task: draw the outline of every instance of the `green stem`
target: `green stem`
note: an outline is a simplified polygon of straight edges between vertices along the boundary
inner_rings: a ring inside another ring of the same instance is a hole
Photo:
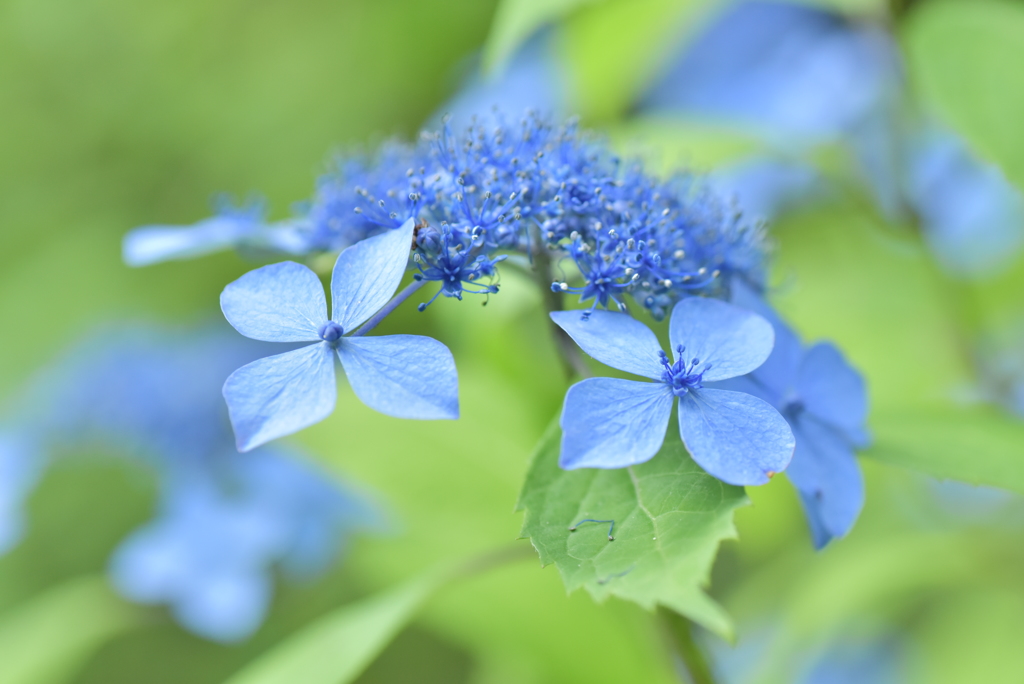
[[[552,273],[550,253],[541,237],[538,226],[531,226],[530,231],[532,243],[533,277],[541,292],[543,307],[546,314],[564,309],[563,294],[552,290]],[[578,347],[572,339],[546,315],[545,315],[552,338],[555,342],[566,377],[571,378],[575,376],[590,377],[592,373],[583,358]]]
[[[715,679],[707,660],[700,648],[693,639],[692,621],[671,610],[662,608],[657,612],[668,634],[675,653],[679,658],[688,677],[688,684],[715,684]]]

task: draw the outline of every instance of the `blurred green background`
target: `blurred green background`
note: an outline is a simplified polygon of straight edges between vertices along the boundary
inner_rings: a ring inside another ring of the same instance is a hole
[[[378,141],[390,135],[410,136],[452,94],[492,28],[497,3],[486,0],[196,1],[133,3],[117,0],[5,0],[0,5],[0,319],[5,322],[0,363],[0,396],[12,396],[38,367],[97,323],[123,318],[197,323],[216,317],[219,291],[251,265],[231,254],[131,271],[120,262],[120,238],[129,228],[146,223],[189,223],[208,214],[213,192],[266,194],[276,219],[309,193],[331,150]],[[443,562],[514,544],[521,520],[512,510],[531,450],[560,403],[564,387],[531,285],[506,273],[501,293],[486,308],[444,300],[415,322],[448,343],[459,362],[464,418],[453,425],[405,423],[371,412],[344,389],[334,416],[297,437],[329,466],[376,489],[392,508],[399,527],[391,536],[358,540],[342,567],[312,584],[282,588],[266,626],[238,647],[215,645],[184,633],[160,610],[130,606],[105,589],[105,560],[123,534],[152,514],[154,488],[148,474],[101,458],[66,463],[52,470],[30,503],[30,535],[0,563],[0,662],[0,682],[218,683],[315,616]],[[911,646],[913,682],[1019,681],[1024,659],[1016,638],[1024,629],[1024,509],[1016,496],[982,495],[985,511],[949,507],[924,477],[866,458],[868,507],[850,537],[817,554],[812,550],[795,495],[782,478],[751,492],[754,504],[738,514],[740,540],[726,543],[715,567],[712,591],[738,619],[741,640],[766,624],[777,640],[762,664],[764,681],[785,682],[801,654],[839,634],[904,634]],[[950,286],[917,243],[851,196],[787,219],[773,229],[779,245],[776,279],[790,281],[777,304],[807,338],[834,338],[869,379],[876,427],[883,435],[907,408],[945,402],[971,375],[956,330],[1014,319],[1024,308],[1022,269],[977,287]],[[567,597],[558,574],[524,553],[522,560],[443,588],[359,682],[527,683],[679,681],[651,615],[615,599],[599,607],[581,592]],[[1024,183],[1024,7],[1015,2],[921,1],[895,27],[906,52],[911,85],[1017,184]],[[564,47],[577,79],[577,102],[588,124],[602,126],[624,145],[659,149],[658,163],[706,168],[729,158],[744,144],[698,124],[624,121],[643,62],[657,56],[651,21],[686,22],[709,3],[608,0],[565,4]],[[849,3],[855,12],[885,13],[886,3]],[[951,289],[969,292],[968,318]]]

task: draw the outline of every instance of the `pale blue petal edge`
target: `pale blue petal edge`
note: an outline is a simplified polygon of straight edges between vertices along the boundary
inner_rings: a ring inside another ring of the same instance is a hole
[[[614,469],[642,463],[656,455],[662,446],[669,421],[674,397],[666,385],[611,378],[591,378],[573,385],[566,394],[560,424],[563,431],[559,464],[563,469],[590,468]]]
[[[737,485],[758,485],[767,483],[771,476],[786,469],[794,453],[795,439],[788,423],[771,405],[756,397],[741,392],[704,388],[681,397],[678,412],[681,438],[695,461],[710,474],[727,483]]]
[[[797,442],[795,454],[786,474],[799,492],[812,534],[815,547],[820,549],[834,538],[844,536],[853,526],[863,506],[865,494],[863,477],[851,445],[838,432],[805,414],[797,420],[794,426]]]
[[[617,369],[653,379],[660,379],[664,370],[659,357],[661,347],[654,333],[645,325],[627,314],[597,310],[584,317],[582,311],[571,310],[551,312],[550,317],[562,329],[588,354],[600,362]]]
[[[361,241],[345,249],[338,257],[332,275],[332,319],[347,332],[351,332],[385,305],[397,289],[408,264],[413,239],[414,221],[410,219],[400,227]]]
[[[678,302],[673,309],[669,327],[669,335],[673,355],[677,357],[677,346],[686,347],[683,355],[687,360],[698,359],[702,368],[710,363],[711,367],[703,376],[704,382],[712,382],[746,374],[758,368],[770,355],[774,342],[774,331],[771,324],[761,316],[751,311],[720,300],[700,297],[689,297]]]
[[[122,242],[122,256],[125,263],[132,267],[142,267],[170,260],[187,259],[214,253],[234,246],[244,237],[251,233],[257,225],[252,219],[227,216],[217,216],[199,222],[191,226],[173,226],[159,225],[139,227],[126,234]]]
[[[255,632],[263,621],[273,593],[272,581],[266,572],[257,567],[246,571],[224,572],[206,577],[201,584],[191,587],[185,596],[176,597],[172,609],[175,616],[186,628],[202,636],[216,641],[228,643],[241,641]]]
[[[250,271],[224,288],[220,298],[222,311],[231,325],[242,334],[253,339],[277,342],[319,341],[319,326],[326,322],[327,308],[323,287],[315,273],[308,268],[295,262],[285,261]]]
[[[812,346],[804,355],[799,368],[797,384],[797,394],[804,404],[806,410],[824,421],[845,431],[856,442],[856,435],[862,431],[867,418],[868,408],[867,395],[863,378],[853,367],[848,364],[838,348],[827,342],[819,342]]]
[[[411,335],[342,338],[336,350],[353,390],[359,399],[368,406],[384,414],[400,418],[428,420],[459,418],[457,370],[451,353],[443,343],[428,337]]]
[[[227,404],[239,451],[248,451],[269,441],[298,431],[324,419],[333,411],[336,399],[336,391],[333,352],[325,341],[296,350],[257,360],[235,371],[224,384],[223,393]]]

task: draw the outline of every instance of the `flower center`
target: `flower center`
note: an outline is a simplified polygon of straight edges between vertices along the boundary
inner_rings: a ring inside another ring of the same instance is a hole
[[[329,343],[334,343],[343,336],[344,330],[341,325],[331,320],[320,326],[318,331],[321,339]]]
[[[694,389],[700,389],[702,385],[703,374],[712,368],[711,364],[706,364],[698,373],[697,369],[701,361],[697,358],[693,358],[688,363],[683,355],[685,348],[681,344],[677,349],[678,360],[671,363],[664,351],[659,351],[660,360],[664,368],[661,380],[671,387],[674,396],[682,396]]]

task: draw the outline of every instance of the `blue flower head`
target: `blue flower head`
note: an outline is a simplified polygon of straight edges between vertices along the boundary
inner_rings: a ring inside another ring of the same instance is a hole
[[[230,642],[248,637],[262,622],[273,593],[273,571],[276,566],[293,575],[307,576],[323,570],[336,556],[340,545],[352,530],[377,524],[377,512],[358,496],[294,456],[264,448],[247,455],[223,454],[216,469],[185,472],[167,482],[159,515],[125,539],[112,556],[110,570],[115,586],[125,596],[140,603],[169,605],[178,621],[195,633],[214,640]]]
[[[679,398],[678,414],[680,434],[693,459],[710,474],[733,485],[765,484],[772,475],[785,469],[794,453],[794,437],[784,418],[765,401],[745,393],[708,388],[704,384],[749,373],[767,359],[773,347],[773,326],[759,315],[718,300],[690,296],[674,305],[669,325],[672,357],[664,353],[651,329],[624,313],[594,311],[582,318],[579,311],[553,312],[550,317],[592,357],[617,369],[650,378],[653,383],[607,378],[590,378],[572,386],[566,395],[561,421],[563,431],[560,464],[563,468],[620,468],[647,461],[660,450],[669,423],[674,399]]]
[[[867,446],[870,439],[864,427],[867,414],[867,397],[863,379],[833,344],[824,341],[805,348],[795,332],[784,323],[759,296],[746,288],[734,287],[733,299],[735,303],[757,312],[770,321],[775,330],[775,346],[767,361],[748,375],[720,383],[720,387],[752,394],[771,404],[786,418],[796,438],[796,450],[786,474],[798,491],[807,517],[815,546],[822,549],[832,538],[844,536],[853,526],[864,503],[864,481],[853,450]]]
[[[458,417],[457,378],[453,357],[445,345],[428,337],[408,335],[365,337],[351,334],[388,302],[402,280],[413,238],[413,220],[400,227],[354,244],[339,255],[331,278],[332,315],[328,318],[326,298],[318,277],[306,267],[289,260],[254,270],[225,287],[220,302],[226,318],[240,333],[254,339],[277,342],[314,342],[306,347],[254,361],[231,374],[223,388],[239,450],[245,451],[323,420],[333,410],[336,398],[335,373],[332,357],[337,354],[355,394],[369,407],[394,417],[420,419],[453,419]]]

